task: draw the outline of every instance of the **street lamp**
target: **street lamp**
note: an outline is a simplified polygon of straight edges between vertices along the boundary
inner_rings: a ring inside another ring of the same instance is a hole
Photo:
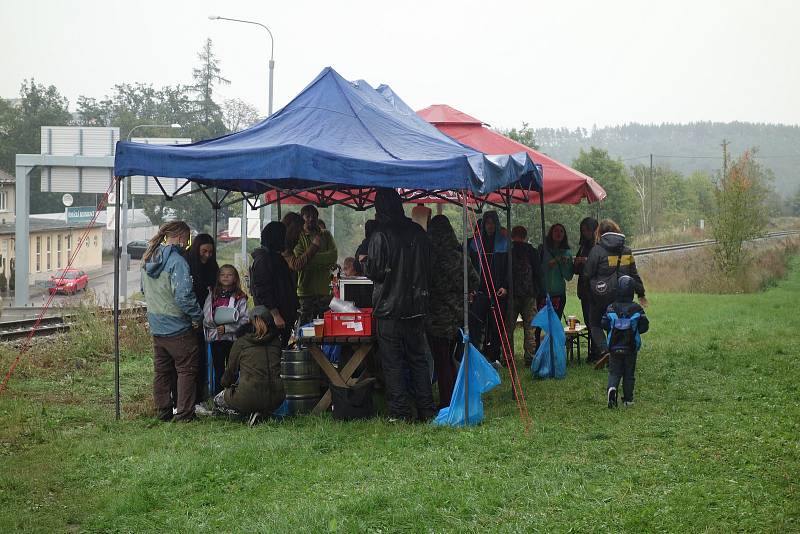
[[[250,24],[259,26],[267,31],[270,39],[270,50],[269,71],[268,94],[268,116],[271,116],[273,111],[273,86],[274,64],[274,39],[272,33],[266,25],[258,22],[231,18],[223,17],[215,15],[210,15],[208,20],[222,20]]]
[[[274,38],[269,28],[265,25],[261,23],[253,21],[224,17],[216,15],[209,15],[208,20],[221,20],[249,24],[259,26],[264,29],[268,33],[270,40],[269,76],[268,83],[268,117],[272,115],[273,111],[273,89],[274,63]],[[247,218],[246,212],[247,208],[247,201],[243,200],[242,208],[243,212],[242,219],[242,261],[246,266],[246,242],[247,226],[246,222]],[[278,203],[278,216],[280,219],[280,203]]]
[[[134,127],[129,131],[128,137],[128,141],[130,141],[132,137],[134,131],[139,128],[149,127],[150,128],[181,128],[181,125],[177,123],[173,123],[168,125],[148,124],[141,124]]]

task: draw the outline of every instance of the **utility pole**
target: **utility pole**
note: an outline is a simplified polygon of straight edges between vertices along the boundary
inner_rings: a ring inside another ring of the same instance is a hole
[[[650,232],[652,236],[655,230],[654,225],[654,195],[655,197],[654,180],[653,155],[651,152],[650,157],[650,201],[649,213]]]
[[[727,175],[727,168],[728,152],[727,148],[730,143],[724,138],[721,145],[723,149],[723,170],[722,179],[724,180]]]

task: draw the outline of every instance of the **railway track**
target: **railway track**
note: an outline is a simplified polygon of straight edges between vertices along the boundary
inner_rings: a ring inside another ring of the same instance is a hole
[[[642,256],[686,250],[704,247],[716,244],[716,240],[705,240],[679,244],[650,247],[646,247],[633,249],[634,256]],[[800,231],[794,230],[782,231],[771,232],[751,241],[757,241],[791,236],[800,234]]]
[[[0,342],[17,340],[27,337],[38,320],[36,317],[17,320],[0,322]],[[43,317],[34,333],[34,337],[42,337],[68,331],[74,323],[76,319],[75,314],[67,314],[63,316],[51,316]],[[136,316],[143,316],[146,312],[146,307],[140,306],[120,310],[120,315],[125,317]],[[113,311],[104,309],[99,312],[99,314],[111,316]]]

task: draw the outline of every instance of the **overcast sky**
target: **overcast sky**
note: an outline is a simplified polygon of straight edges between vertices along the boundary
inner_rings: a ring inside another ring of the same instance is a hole
[[[275,38],[275,110],[283,106],[326,66],[332,66],[347,79],[365,79],[374,86],[386,82],[414,109],[444,102],[497,127],[512,127],[525,121],[534,126],[600,126],[634,122],[745,121],[800,124],[800,2],[769,0],[758,2],[734,0],[588,1],[426,1],[422,2],[290,1],[122,1],[0,0],[0,97],[16,97],[24,77],[57,86],[73,105],[79,95],[102,97],[120,82],[147,82],[156,86],[191,82],[191,72],[205,37],[211,37],[225,76],[233,83],[219,89],[219,99],[239,97],[267,112],[268,34],[256,26],[208,20],[210,14],[260,21],[270,27]]]

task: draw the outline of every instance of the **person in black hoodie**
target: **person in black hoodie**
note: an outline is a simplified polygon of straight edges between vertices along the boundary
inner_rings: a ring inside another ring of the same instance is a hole
[[[598,221],[591,217],[585,217],[580,224],[580,239],[579,246],[574,259],[574,272],[578,273],[577,290],[577,295],[581,303],[582,313],[584,324],[588,326],[590,317],[591,295],[589,284],[589,278],[583,275],[583,268],[591,250],[595,245],[595,235],[598,225]],[[596,362],[599,357],[599,353],[594,344],[590,344],[590,352],[586,362]]]
[[[649,330],[649,321],[641,305],[632,302],[636,283],[631,276],[621,276],[618,281],[617,296],[616,301],[609,305],[602,319],[602,328],[608,332],[609,360],[609,374],[607,390],[608,409],[617,407],[617,391],[622,378],[624,394],[623,399],[625,407],[633,405],[636,359],[641,345],[640,336]]]
[[[283,348],[287,345],[294,325],[297,319],[298,301],[292,276],[287,263],[282,254],[286,244],[286,227],[282,222],[273,221],[265,226],[261,234],[261,246],[252,252],[253,262],[250,268],[250,287],[255,306],[265,306],[270,314],[269,325],[274,325],[280,333]]]
[[[363,263],[367,258],[369,241],[371,237],[378,225],[378,221],[371,219],[366,221],[364,228],[365,233],[365,237],[357,248],[354,255],[355,261],[354,265],[357,275],[362,276],[364,275],[364,267]]]
[[[486,211],[480,223],[480,243],[476,240],[478,236],[469,239],[469,254],[473,265],[480,275],[480,284],[472,305],[470,332],[474,333],[473,340],[476,347],[484,342],[484,353],[488,361],[496,367],[500,366],[499,358],[501,346],[500,328],[495,320],[492,308],[497,309],[498,317],[506,311],[509,282],[508,277],[508,263],[509,241],[501,232],[499,217],[495,211]],[[483,265],[488,265],[488,270],[482,269]],[[488,294],[493,288],[494,294]]]
[[[609,354],[606,337],[601,326],[601,319],[607,307],[614,301],[618,278],[627,275],[633,279],[635,291],[642,306],[646,308],[645,288],[637,270],[631,249],[625,245],[625,235],[621,233],[619,226],[613,220],[605,219],[599,223],[597,231],[597,245],[591,249],[583,270],[583,276],[588,277],[591,296],[590,317],[589,325],[593,342],[600,353],[600,357],[594,367],[601,368],[606,364]]]
[[[377,321],[377,337],[386,390],[386,397],[390,420],[411,420],[412,414],[406,395],[413,395],[418,420],[423,421],[431,419],[435,414],[428,361],[424,319],[428,312],[430,276],[430,241],[423,228],[405,216],[399,195],[392,189],[381,188],[377,191],[375,200],[376,218],[379,224],[369,242],[365,270],[366,276],[373,281],[373,313]],[[410,371],[410,388],[406,381],[406,368]]]

